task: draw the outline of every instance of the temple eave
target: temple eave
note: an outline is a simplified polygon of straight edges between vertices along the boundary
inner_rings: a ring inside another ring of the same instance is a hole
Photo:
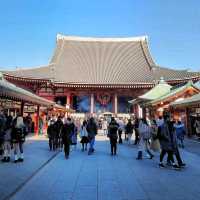
[[[63,87],[82,88],[150,88],[154,86],[156,84],[152,82],[146,82],[136,83],[138,82],[132,83],[119,83],[115,84],[111,83],[106,84],[104,83],[94,83],[96,84],[90,83],[74,83],[56,82],[52,81],[52,79],[35,78],[25,77],[14,76],[9,74],[4,74],[5,79],[12,81],[17,81],[37,83],[49,83],[53,86],[58,87]],[[167,80],[166,82],[169,84],[175,84],[182,83],[190,81],[188,80],[196,81],[200,80],[200,76],[194,76],[196,77],[192,77],[181,79],[177,79]]]

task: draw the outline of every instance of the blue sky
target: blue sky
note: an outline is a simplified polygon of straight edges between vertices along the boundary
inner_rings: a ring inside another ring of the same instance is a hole
[[[28,67],[44,65],[48,64],[54,50],[56,43],[56,34],[59,33],[70,35],[108,37],[123,37],[145,35],[149,36],[149,44],[152,55],[156,63],[162,66],[180,69],[200,70],[200,0],[8,0],[0,2],[0,68],[7,69],[18,67]]]

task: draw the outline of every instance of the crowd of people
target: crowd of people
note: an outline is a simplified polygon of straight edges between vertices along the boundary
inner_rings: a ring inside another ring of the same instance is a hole
[[[160,152],[160,158],[159,167],[163,168],[166,166],[163,162],[164,157],[167,153],[167,161],[166,165],[171,167],[175,169],[179,169],[183,167],[185,167],[185,163],[182,161],[179,150],[179,142],[181,147],[184,147],[183,143],[185,132],[184,124],[179,120],[176,122],[172,120],[170,120],[170,115],[166,113],[163,115],[163,119],[161,116],[158,120],[153,120],[149,122],[145,119],[141,119],[139,123],[139,135],[140,139],[137,159],[142,159],[143,150],[144,151],[146,151],[149,156],[151,160],[154,156],[151,150]],[[175,162],[174,157],[175,156],[177,160],[177,163]]]
[[[49,120],[49,124],[47,132],[49,139],[49,146],[50,150],[55,150],[59,148],[61,150],[64,145],[64,150],[66,159],[69,159],[70,149],[71,144],[76,148],[78,135],[79,135],[82,148],[82,151],[88,151],[88,155],[90,155],[95,151],[94,147],[95,141],[95,136],[97,135],[98,129],[102,130],[104,135],[107,135],[110,141],[110,154],[113,156],[117,155],[117,143],[122,144],[125,141],[128,145],[132,145],[132,135],[135,134],[135,139],[133,144],[138,146],[138,152],[137,159],[139,160],[143,159],[145,152],[150,160],[154,157],[154,152],[160,152],[160,158],[159,167],[163,167],[170,166],[175,169],[179,169],[185,166],[180,156],[179,147],[184,148],[184,142],[185,128],[183,123],[179,120],[176,121],[170,120],[170,117],[166,112],[163,116],[152,120],[144,118],[140,119],[136,118],[132,120],[131,118],[126,122],[122,119],[111,117],[109,121],[105,119],[102,123],[100,123],[92,117],[88,119],[81,122],[78,122],[70,118],[64,118],[58,117],[57,119],[54,117]],[[166,162],[166,166],[163,160],[166,154],[168,155]],[[123,133],[126,136],[123,142],[122,137]],[[175,155],[177,162],[173,159]],[[89,143],[89,150],[87,147]]]
[[[115,118],[113,117],[99,121],[92,117],[91,117],[86,120],[78,120],[68,117],[54,116],[48,119],[48,124],[47,133],[49,140],[49,147],[50,151],[60,150],[64,149],[65,158],[68,159],[71,149],[76,149],[78,141],[78,135],[80,138],[81,148],[82,152],[87,151],[89,156],[95,152],[94,144],[95,146],[95,139],[99,129],[103,132],[103,135],[107,135],[110,141],[110,154],[113,156],[117,155],[117,145],[125,142],[129,145],[136,144],[138,149],[137,158],[138,160],[142,160],[146,154],[149,159],[153,159],[155,152],[160,153],[159,167],[163,168],[167,166],[170,166],[175,169],[179,169],[185,166],[185,164],[182,160],[180,155],[179,148],[184,148],[184,136],[186,133],[184,125],[180,120],[175,121],[171,120],[169,114],[165,113],[163,116],[156,119],[139,118],[129,119],[125,121],[121,118]],[[2,162],[10,162],[12,154],[13,155],[15,163],[24,161],[23,143],[24,144],[26,135],[31,131],[31,120],[29,114],[25,119],[19,114],[14,118],[1,110],[0,115],[0,152],[3,156]],[[166,163],[163,162],[164,158],[167,153]],[[134,143],[132,143],[132,137],[134,133]],[[122,136],[124,133],[124,141]],[[176,159],[176,163],[174,158],[174,156]]]
[[[62,149],[64,145],[65,158],[67,159],[69,158],[70,148],[71,145],[75,147],[73,148],[76,149],[78,132],[81,138],[80,144],[81,143],[82,145],[82,151],[87,151],[87,146],[89,142],[89,147],[88,154],[92,154],[94,151],[95,136],[97,135],[97,131],[98,127],[94,119],[95,118],[90,118],[88,121],[84,120],[81,126],[77,123],[76,123],[69,117],[65,118],[60,116],[56,119],[56,117],[52,117],[49,121],[47,132],[49,140],[49,147],[50,151],[53,150]]]
[[[13,154],[14,158],[14,163],[22,162],[24,161],[24,157],[23,144],[24,144],[26,135],[28,134],[31,128],[30,125],[29,117],[24,118],[19,114],[14,118],[10,115],[2,111],[0,111],[0,153],[3,157],[2,162],[9,162],[11,161],[11,157]]]

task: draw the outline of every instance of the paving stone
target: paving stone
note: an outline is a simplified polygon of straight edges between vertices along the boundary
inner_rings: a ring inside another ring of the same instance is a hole
[[[187,150],[181,150],[181,154],[188,165],[183,171],[177,171],[170,169],[159,169],[158,167],[159,155],[155,153],[155,157],[153,160],[145,159],[139,161],[135,159],[137,152],[137,148],[134,146],[129,146],[125,144],[117,146],[119,147],[118,155],[115,157],[109,155],[109,142],[103,137],[99,137],[99,139],[96,143],[96,152],[89,157],[86,152],[81,152],[80,147],[75,151],[72,151],[69,160],[65,160],[63,152],[59,154],[44,167],[18,192],[15,195],[12,199],[17,200],[35,199],[56,200],[86,200],[97,200],[170,200],[200,200],[200,187],[200,172],[199,168],[200,164],[200,159],[199,155]],[[12,174],[14,169],[20,170],[22,166],[25,168],[24,173],[26,175],[32,171],[24,166],[30,167],[31,162],[27,162],[22,165],[23,166],[17,165],[15,169],[9,165],[7,166]],[[2,189],[4,196],[7,191],[5,186],[14,179],[9,177],[0,187],[0,192]],[[14,173],[13,176],[17,184],[22,180]],[[44,152],[47,144],[43,144],[45,147],[38,145],[35,145]],[[45,157],[43,152],[40,159],[35,162],[40,163]],[[30,148],[34,147],[30,144]]]

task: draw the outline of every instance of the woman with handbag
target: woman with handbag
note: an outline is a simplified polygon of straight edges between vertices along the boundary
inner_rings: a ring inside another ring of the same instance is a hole
[[[139,138],[140,138],[138,154],[137,159],[140,160],[142,159],[143,155],[142,156],[143,151],[147,151],[146,152],[149,156],[150,160],[151,159],[155,156],[151,153],[149,145],[149,141],[151,137],[151,129],[148,123],[147,122],[146,118],[143,118],[139,123],[139,134],[140,134]]]
[[[12,133],[12,140],[14,151],[14,161],[15,163],[19,162],[23,162],[24,160],[23,143],[25,142],[26,128],[23,121],[23,117],[19,115],[14,119]]]
[[[88,133],[86,127],[87,129],[87,122],[88,121],[84,120],[82,126],[81,125],[80,135],[81,139],[80,143],[82,144],[82,151],[87,151],[87,145],[89,141],[88,138]]]
[[[113,116],[111,119],[111,121],[108,127],[108,135],[110,139],[111,151],[111,155],[116,155],[117,151],[117,147],[118,131],[119,125],[114,118]]]

